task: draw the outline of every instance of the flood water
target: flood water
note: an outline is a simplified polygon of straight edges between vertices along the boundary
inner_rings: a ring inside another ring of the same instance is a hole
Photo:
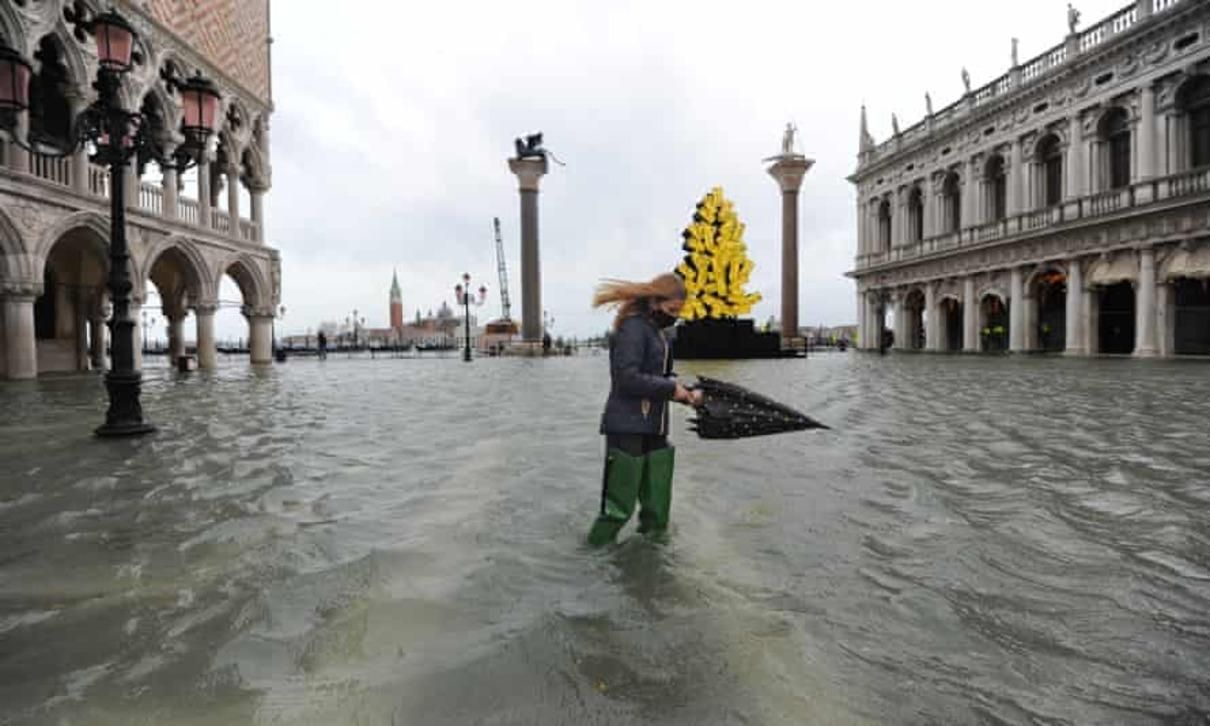
[[[833,430],[728,442],[696,440],[677,411],[673,530],[664,544],[625,531],[620,545],[595,552],[580,544],[599,502],[602,443],[595,431],[608,380],[604,356],[543,360],[299,360],[260,371],[232,363],[212,375],[148,371],[143,406],[161,431],[136,442],[92,439],[104,409],[104,387],[93,375],[0,385],[0,724],[667,724],[1206,723],[1210,716],[1210,363],[847,354],[792,361],[679,364],[682,375],[699,372],[751,386],[824,420]]]

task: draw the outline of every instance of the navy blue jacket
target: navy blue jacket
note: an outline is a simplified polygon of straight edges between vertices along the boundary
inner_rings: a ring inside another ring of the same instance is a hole
[[[624,319],[611,338],[610,354],[611,389],[602,417],[600,429],[601,434],[632,434],[667,435],[669,402],[676,391],[676,380],[671,376],[673,362],[671,344],[655,323],[647,315],[635,315]]]

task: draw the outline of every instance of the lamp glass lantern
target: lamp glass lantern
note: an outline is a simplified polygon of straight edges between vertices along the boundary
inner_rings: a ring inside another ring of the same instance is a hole
[[[17,51],[0,42],[0,110],[23,112],[28,106],[29,83],[32,73],[32,67]]]
[[[93,21],[93,32],[96,43],[99,65],[109,70],[121,73],[129,71],[132,66],[132,57],[135,35],[134,28],[121,16],[112,10],[97,16]]]
[[[219,108],[221,100],[219,92],[213,83],[198,74],[184,81],[180,88],[181,98],[184,112],[182,126],[183,132],[190,143],[197,147],[203,146],[208,138],[217,130],[219,119]]]

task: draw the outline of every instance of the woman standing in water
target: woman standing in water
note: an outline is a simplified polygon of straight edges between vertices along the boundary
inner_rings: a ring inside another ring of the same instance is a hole
[[[673,273],[664,273],[645,283],[612,281],[599,285],[594,297],[594,307],[609,306],[617,308],[610,345],[611,389],[601,421],[600,432],[607,437],[601,508],[588,536],[589,544],[597,546],[612,542],[633,513],[636,500],[640,507],[639,532],[662,532],[668,527],[675,449],[668,444],[668,400],[696,406],[701,404],[701,393],[684,388],[672,375],[672,350],[664,331],[676,322],[687,295],[682,279]]]

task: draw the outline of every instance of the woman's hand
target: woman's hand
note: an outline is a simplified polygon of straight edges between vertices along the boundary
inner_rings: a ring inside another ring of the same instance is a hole
[[[700,407],[704,402],[704,396],[702,392],[698,390],[691,390],[682,385],[681,383],[677,382],[673,400],[689,406]]]

